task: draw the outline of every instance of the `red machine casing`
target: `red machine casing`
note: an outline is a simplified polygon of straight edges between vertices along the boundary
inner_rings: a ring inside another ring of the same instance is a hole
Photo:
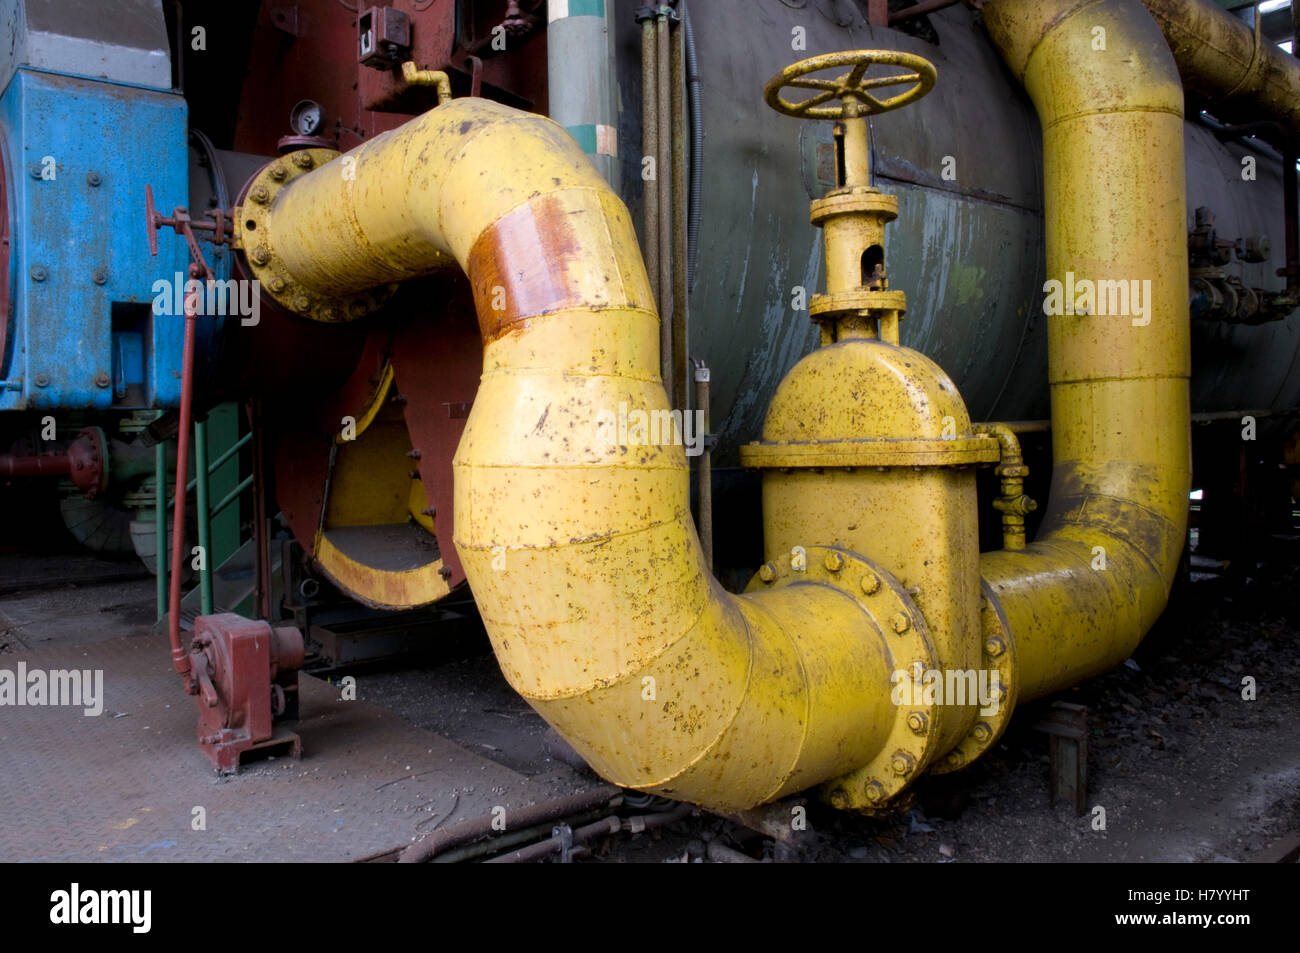
[[[281,748],[294,758],[301,755],[301,739],[294,733],[273,727],[275,718],[297,718],[299,670],[305,657],[302,636],[295,627],[272,628],[268,623],[225,613],[196,618],[190,657],[199,691],[197,697],[199,716],[197,731],[199,743],[220,774],[236,773],[246,752]]]

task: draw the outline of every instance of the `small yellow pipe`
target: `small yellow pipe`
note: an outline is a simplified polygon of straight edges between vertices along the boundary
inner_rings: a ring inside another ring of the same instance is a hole
[[[450,79],[444,71],[420,70],[414,61],[407,61],[402,64],[402,74],[405,81],[410,85],[416,85],[431,86],[435,88],[440,106],[451,99]]]
[[[1159,28],[1138,0],[992,0],[983,11],[990,34],[1037,107],[1043,128],[1047,279],[1137,281],[1146,314],[1103,316],[1095,302],[1090,313],[1050,315],[1048,322],[1054,468],[1049,506],[1038,538],[1022,551],[1003,550],[981,557],[981,572],[1005,615],[1019,655],[1021,699],[1040,697],[1107,669],[1127,658],[1165,606],[1185,540],[1190,471],[1188,378],[1190,363],[1182,109],[1183,96],[1175,64]]]
[[[1006,424],[1000,423],[977,425],[974,432],[987,434],[999,440],[1000,460],[994,472],[1000,478],[1001,492],[993,505],[1002,515],[1003,545],[1004,550],[1020,551],[1026,548],[1025,516],[1037,508],[1036,502],[1024,494],[1024,482],[1030,471],[1024,463],[1022,451],[1016,432]]]

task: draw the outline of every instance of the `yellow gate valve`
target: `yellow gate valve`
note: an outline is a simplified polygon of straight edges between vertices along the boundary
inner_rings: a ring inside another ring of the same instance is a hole
[[[811,223],[824,229],[828,294],[812,296],[810,316],[822,324],[822,345],[847,337],[877,338],[896,345],[899,341],[898,321],[906,309],[906,294],[889,289],[884,259],[884,225],[897,217],[898,199],[872,186],[867,118],[912,103],[933,89],[937,76],[934,65],[920,56],[898,51],[864,50],[819,55],[794,64],[775,76],[765,87],[765,100],[774,110],[796,118],[834,120],[837,187],[811,203]],[[786,89],[811,90],[813,95],[795,103],[781,95]],[[867,77],[872,66],[903,68],[903,72]],[[849,70],[834,79],[811,75],[844,66]],[[877,91],[902,85],[908,88],[887,98],[878,97]]]
[[[938,79],[933,64],[915,55],[889,51],[853,51],[815,57],[789,67],[765,86],[767,104],[788,116],[835,121],[837,186],[811,204],[811,223],[824,229],[827,292],[810,300],[810,316],[821,325],[821,346],[801,359],[782,380],[769,405],[760,440],[741,447],[741,464],[762,471],[765,559],[771,568],[820,546],[832,546],[871,562],[873,574],[861,573],[862,593],[882,592],[881,578],[905,594],[900,600],[906,611],[868,606],[890,657],[891,685],[873,689],[888,694],[892,711],[889,738],[870,761],[828,783],[823,793],[836,807],[871,810],[885,805],[925,770],[950,770],[970,762],[1000,734],[1004,721],[966,699],[925,708],[914,693],[895,693],[892,688],[917,685],[931,672],[996,671],[1000,687],[1013,686],[1012,653],[1003,651],[1000,662],[983,659],[975,466],[999,461],[999,443],[993,437],[975,433],[957,386],[932,359],[899,343],[899,321],[906,309],[906,294],[889,288],[884,255],[884,226],[898,216],[898,199],[872,186],[867,118],[918,100]],[[777,587],[810,574],[783,576],[771,570],[752,586]],[[796,103],[782,96],[788,89],[812,91],[810,97]],[[813,75],[834,68],[841,73],[831,79]],[[893,68],[885,75],[870,75],[873,67]],[[886,98],[890,87],[905,87]]]

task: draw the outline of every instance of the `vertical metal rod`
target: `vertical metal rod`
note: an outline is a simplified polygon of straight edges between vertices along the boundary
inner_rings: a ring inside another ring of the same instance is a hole
[[[1284,160],[1283,167],[1285,234],[1285,274],[1287,291],[1294,294],[1300,287],[1300,209],[1296,206],[1300,198],[1297,187],[1297,137],[1287,128],[1283,133],[1284,142],[1283,149]]]
[[[255,610],[258,618],[271,620],[271,585],[269,539],[269,521],[267,509],[266,465],[264,435],[260,423],[260,402],[254,398],[246,405],[252,440],[253,535],[255,556],[256,589],[254,599]]]
[[[207,446],[207,421],[195,421],[194,428],[196,483],[196,513],[198,528],[198,541],[202,555],[200,575],[200,610],[202,615],[210,615],[213,610],[213,568],[211,564],[210,538],[209,473]]]
[[[167,497],[167,441],[163,440],[155,445],[155,517],[156,521],[155,538],[155,556],[157,607],[157,618],[161,620],[167,615],[168,583],[167,560],[167,544],[168,540],[166,507]]]
[[[705,563],[711,574],[714,570],[712,516],[711,452],[708,441],[710,422],[710,369],[697,357],[694,361],[695,399],[697,408],[701,416],[702,425],[700,437],[704,442],[698,470],[699,517],[698,528],[701,546]]]
[[[168,620],[169,638],[174,666],[186,681],[187,690],[194,684],[191,678],[192,667],[188,653],[182,645],[180,633],[181,598],[181,577],[183,558],[187,475],[192,408],[193,370],[197,312],[199,308],[198,293],[192,293],[185,296],[185,323],[177,451],[171,555],[171,577],[169,581]],[[197,278],[199,273],[197,265],[190,264],[190,278]]]
[[[645,159],[649,158],[658,163],[658,135],[657,81],[655,20],[648,16],[642,23],[642,174],[644,214],[644,231],[642,242],[646,267],[651,289],[655,296],[659,296],[659,242],[658,169],[653,180],[647,182],[644,176]]]
[[[661,321],[661,369],[664,387],[671,399],[674,392],[672,322],[669,309],[672,293],[672,248],[671,237],[673,209],[671,192],[672,178],[670,100],[670,51],[668,10],[661,9],[656,21],[657,125],[658,154],[656,164],[659,215],[658,227],[659,259],[658,305]]]
[[[671,111],[672,201],[671,239],[672,257],[672,347],[673,389],[670,393],[671,406],[685,414],[688,410],[689,369],[687,356],[688,310],[687,253],[688,183],[686,150],[687,130],[685,99],[686,77],[684,27],[680,20],[671,31],[671,86],[670,107]]]

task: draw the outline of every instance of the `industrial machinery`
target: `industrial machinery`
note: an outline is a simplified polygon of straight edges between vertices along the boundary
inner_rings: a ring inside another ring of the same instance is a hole
[[[18,34],[2,97],[10,311],[0,327],[5,410],[157,413],[153,483],[158,530],[173,482],[169,624],[173,662],[200,709],[200,739],[219,770],[235,770],[242,752],[297,741],[270,721],[293,716],[297,672],[315,644],[311,607],[345,596],[358,620],[474,602],[508,682],[609,782],[733,813],[815,787],[836,808],[869,811],[890,806],[920,775],[966,767],[999,740],[1015,710],[1123,662],[1164,609],[1187,545],[1189,491],[1205,493],[1202,546],[1222,545],[1245,511],[1261,527],[1291,514],[1300,387],[1300,277],[1296,177],[1300,65],[1269,34],[1208,0],[783,0],[679,2],[396,0],[387,4],[134,2],[123,30],[92,22],[77,37],[102,53],[92,68],[44,59],[52,0],[11,0],[3,6]],[[205,589],[187,646],[180,611],[190,472],[203,542],[213,456],[193,422],[223,402],[238,402],[247,421],[216,460],[251,472],[228,488],[252,534],[249,620]],[[109,472],[149,469],[90,425],[69,447],[17,446],[0,473],[64,473],[102,493]],[[99,124],[120,149],[94,147],[80,124]]]

